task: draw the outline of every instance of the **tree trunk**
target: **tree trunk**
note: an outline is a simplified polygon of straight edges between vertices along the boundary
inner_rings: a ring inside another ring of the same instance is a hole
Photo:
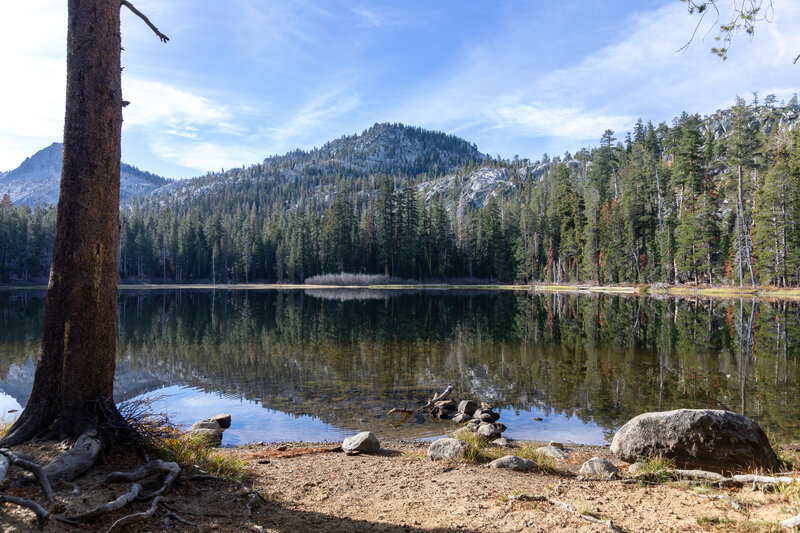
[[[63,439],[76,437],[90,429],[98,429],[107,441],[109,428],[119,427],[122,422],[113,399],[116,346],[116,325],[119,237],[120,146],[121,134],[120,3],[107,0],[68,0],[67,88],[61,187],[58,205],[56,231],[41,342],[32,392],[25,410],[1,442],[5,447],[36,437]]]

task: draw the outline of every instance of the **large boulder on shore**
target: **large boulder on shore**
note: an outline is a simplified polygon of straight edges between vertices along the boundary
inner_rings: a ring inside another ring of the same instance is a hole
[[[430,444],[428,451],[428,457],[432,460],[457,460],[462,459],[468,446],[466,443],[458,439],[452,438],[441,438]]]
[[[376,436],[370,432],[361,432],[353,436],[344,439],[342,446],[343,451],[350,453],[376,453],[380,452],[380,443]]]
[[[778,465],[778,459],[766,436],[757,423],[747,417],[730,411],[702,409],[679,409],[673,411],[645,413],[634,418],[624,425],[614,436],[611,447],[612,453],[621,460],[632,463],[650,457],[660,455],[674,460],[679,468],[695,468],[720,472],[736,471],[755,467],[773,471]]]

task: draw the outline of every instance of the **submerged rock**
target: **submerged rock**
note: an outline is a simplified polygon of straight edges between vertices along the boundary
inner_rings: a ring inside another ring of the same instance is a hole
[[[730,411],[703,409],[680,409],[672,411],[648,413],[637,416],[624,425],[614,436],[610,450],[617,458],[631,463],[659,455],[674,460],[679,468],[697,468],[719,472],[726,472],[754,468],[773,470],[778,467],[778,459],[766,436],[757,423],[747,417]]]
[[[357,452],[364,453],[376,453],[380,451],[380,443],[376,436],[370,432],[362,432],[343,440],[342,446],[342,450],[349,453]]]

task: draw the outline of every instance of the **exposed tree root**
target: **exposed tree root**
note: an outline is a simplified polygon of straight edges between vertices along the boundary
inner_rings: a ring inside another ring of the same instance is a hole
[[[163,496],[157,496],[153,501],[149,509],[143,512],[131,514],[123,517],[119,519],[108,529],[108,533],[111,533],[122,529],[133,523],[152,517],[155,513]]]
[[[184,525],[194,527],[200,532],[204,531],[202,525],[195,523],[185,519],[178,515],[176,510],[170,506],[163,500],[159,502],[160,507],[164,510],[167,516],[175,520]]]
[[[0,482],[2,482],[5,477],[6,474],[9,466],[9,462],[8,458],[4,455],[0,453]]]
[[[57,457],[51,462],[42,468],[50,481],[54,482],[65,481],[71,481],[91,468],[94,464],[102,450],[102,442],[97,436],[97,431],[87,431],[78,438],[71,449]]]
[[[90,521],[94,520],[105,514],[113,512],[122,508],[134,501],[138,495],[141,489],[141,485],[134,483],[130,490],[111,502],[80,514],[66,517],[69,520],[77,522]]]
[[[19,457],[9,450],[3,447],[0,452],[7,460],[11,464],[29,471],[33,474],[41,486],[46,496],[47,500],[51,503],[55,503],[55,498],[47,475],[43,467],[37,464]]]
[[[134,471],[130,472],[113,472],[106,477],[106,482],[121,481],[137,481],[161,472],[167,473],[161,488],[149,494],[137,497],[140,500],[148,500],[164,493],[171,485],[181,472],[181,468],[175,462],[165,462],[161,460],[154,460]]]
[[[0,494],[0,502],[12,503],[29,509],[35,513],[39,529],[42,529],[52,514],[34,501],[7,495]]]

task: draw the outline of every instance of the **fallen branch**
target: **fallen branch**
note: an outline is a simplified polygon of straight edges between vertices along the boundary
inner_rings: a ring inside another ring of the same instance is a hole
[[[163,497],[157,496],[153,501],[149,509],[146,511],[125,516],[116,521],[109,529],[107,533],[111,533],[122,529],[133,523],[152,517],[155,513]]]
[[[55,498],[47,475],[43,467],[37,464],[19,457],[8,449],[4,448],[0,450],[0,454],[5,457],[10,464],[27,470],[33,474],[41,486],[47,498],[50,503],[55,503]]]
[[[12,496],[0,494],[0,503],[12,503],[29,509],[35,513],[37,520],[39,529],[42,529],[50,517],[50,512],[45,509],[37,503],[33,501]]]
[[[440,394],[435,396],[424,405],[414,410],[403,408],[394,408],[388,411],[387,415],[393,413],[416,414],[432,407],[438,402],[444,400],[453,392],[454,388],[452,385],[448,385],[446,389]],[[405,421],[409,417],[405,417],[401,423]]]
[[[106,482],[123,481],[138,481],[145,478],[162,472],[166,473],[162,487],[148,495],[138,496],[138,500],[148,500],[164,493],[181,472],[181,468],[174,462],[167,462],[160,460],[154,460],[139,468],[131,472],[114,472],[106,476]]]
[[[71,481],[91,468],[102,450],[102,444],[95,431],[90,431],[81,435],[76,441],[74,445],[71,449],[55,458],[54,460],[42,468],[48,479],[52,482]]]
[[[85,521],[91,521],[105,514],[113,512],[126,506],[136,499],[142,486],[135,482],[130,490],[109,503],[77,515],[66,517],[67,519],[78,522]]]

